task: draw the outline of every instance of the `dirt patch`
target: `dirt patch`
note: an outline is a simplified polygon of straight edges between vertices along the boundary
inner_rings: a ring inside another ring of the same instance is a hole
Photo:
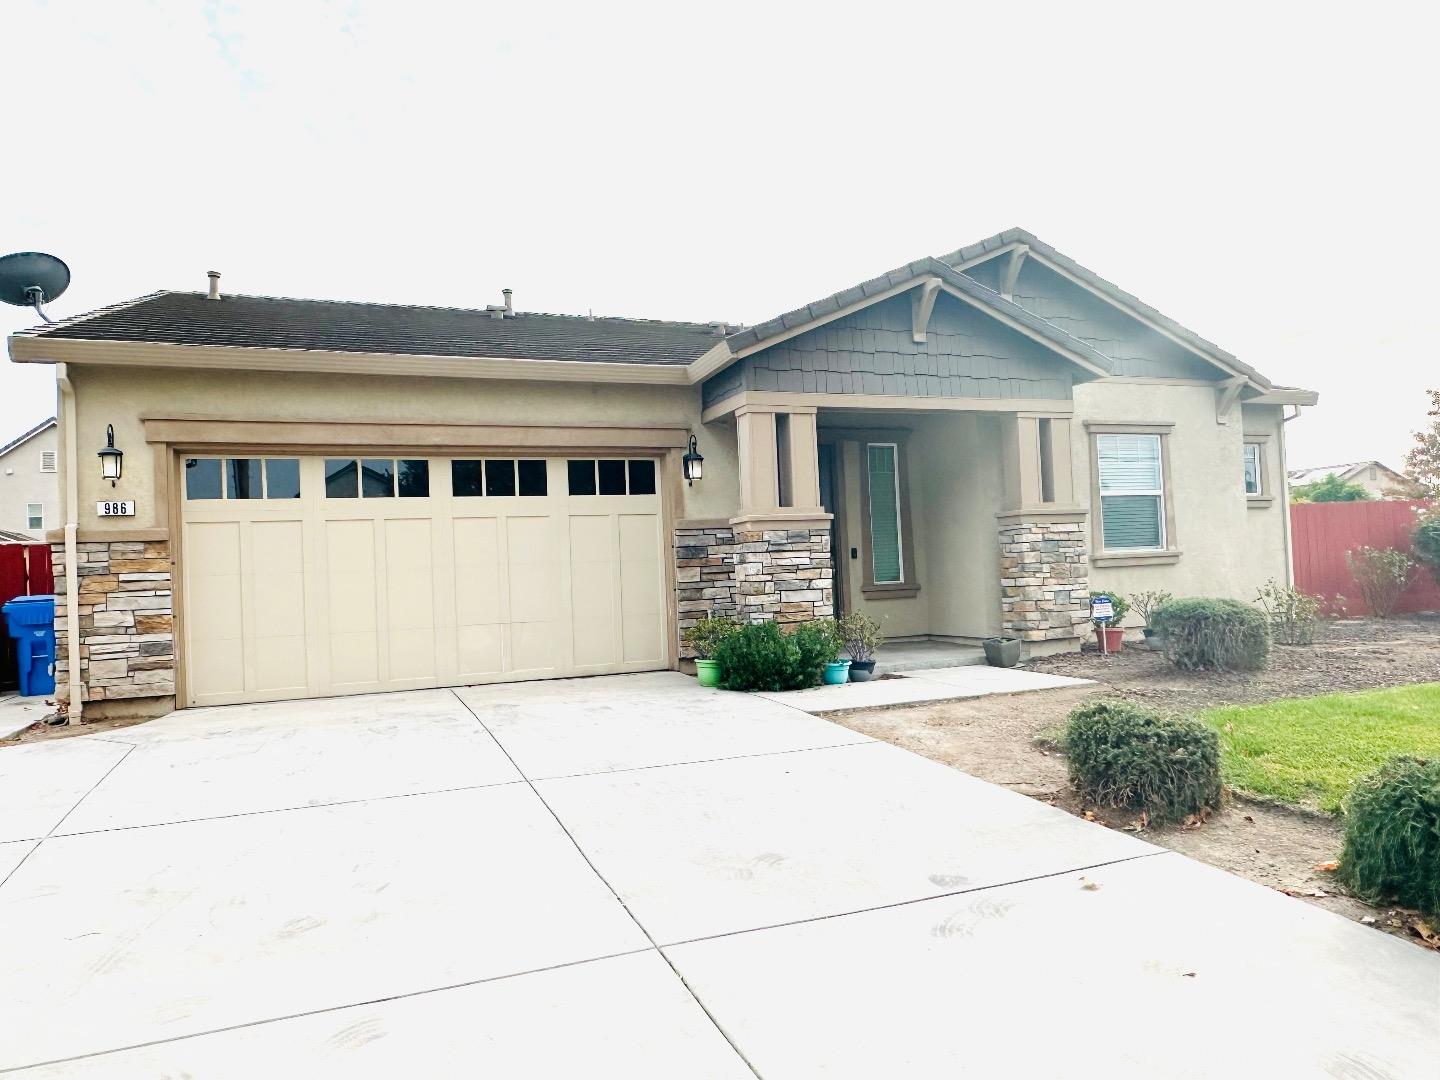
[[[1267,671],[1243,675],[1175,672],[1158,653],[1130,647],[1110,657],[1089,651],[1037,660],[1029,669],[1097,680],[1095,686],[850,712],[829,717],[837,723],[1118,829],[1345,916],[1417,940],[1413,913],[1373,907],[1344,894],[1329,871],[1319,868],[1335,859],[1341,847],[1341,823],[1321,815],[1256,804],[1230,796],[1224,809],[1194,826],[1156,830],[1143,828],[1133,813],[1085,805],[1069,787],[1064,757],[1045,741],[1079,703],[1097,696],[1118,697],[1171,710],[1196,711],[1213,706],[1434,681],[1440,683],[1440,616],[1388,620],[1351,620],[1323,625],[1314,648],[1276,647]]]
[[[78,725],[63,724],[52,726],[37,722],[7,738],[0,740],[0,747],[50,741],[117,730],[149,722],[150,718],[116,718],[118,719],[84,720]]]

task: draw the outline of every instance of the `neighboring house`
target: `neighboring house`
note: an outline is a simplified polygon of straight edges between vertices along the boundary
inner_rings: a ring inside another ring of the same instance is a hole
[[[59,526],[58,443],[56,418],[50,417],[0,447],[0,531],[33,540],[44,540],[47,530]]]
[[[1167,591],[1250,598],[1263,581],[1289,577],[1283,412],[1317,399],[1268,378],[1028,234],[1015,229],[939,258],[924,258],[753,327],[523,313],[504,306],[471,310],[250,297],[161,292],[11,337],[12,360],[59,365],[63,432],[74,432],[78,530],[71,555],[54,532],[57,565],[84,564],[68,585],[84,620],[72,644],[65,602],[58,615],[61,696],[70,682],[98,708],[161,709],[170,695],[193,705],[677,667],[680,629],[708,611],[791,622],[853,609],[875,614],[891,637],[971,642],[1001,633],[1023,637],[1032,653],[1078,648],[1086,630],[1088,589]],[[124,456],[119,482],[103,481],[96,456],[109,425]],[[692,439],[705,459],[700,479],[682,479]],[[99,517],[129,500],[134,517]]]
[[[1419,490],[1414,484],[1401,474],[1377,461],[1366,461],[1321,467],[1290,470],[1288,474],[1290,487],[1294,488],[1320,481],[1333,474],[1346,481],[1360,486],[1376,499],[1411,499],[1419,497]]]

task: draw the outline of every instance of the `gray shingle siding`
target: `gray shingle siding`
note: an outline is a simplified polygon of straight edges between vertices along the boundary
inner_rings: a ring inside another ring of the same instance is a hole
[[[938,297],[925,343],[912,341],[910,296],[900,295],[752,355],[706,381],[701,392],[707,407],[743,390],[781,392],[977,398],[1071,399],[1075,368],[1045,347],[944,293]]]

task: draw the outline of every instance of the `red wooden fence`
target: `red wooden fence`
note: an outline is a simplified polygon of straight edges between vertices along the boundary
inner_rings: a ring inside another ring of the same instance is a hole
[[[0,543],[0,605],[16,596],[52,594],[54,590],[50,548],[48,544],[38,543],[34,544]],[[14,688],[17,684],[14,642],[0,630],[3,640],[0,644],[0,688]]]
[[[1397,500],[1297,504],[1291,505],[1292,539],[1296,587],[1302,591],[1327,597],[1344,596],[1349,614],[1368,614],[1358,587],[1347,567],[1346,553],[1363,546],[1411,551],[1411,536],[1419,513],[1428,508],[1429,503]],[[1440,589],[1427,569],[1418,567],[1396,610],[1400,612],[1440,611]]]

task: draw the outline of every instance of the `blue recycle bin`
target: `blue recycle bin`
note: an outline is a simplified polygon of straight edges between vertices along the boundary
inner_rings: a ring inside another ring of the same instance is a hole
[[[15,639],[19,689],[21,696],[50,695],[56,690],[53,669],[55,647],[54,620],[55,595],[31,596],[18,596],[5,603],[2,608],[9,636]]]

